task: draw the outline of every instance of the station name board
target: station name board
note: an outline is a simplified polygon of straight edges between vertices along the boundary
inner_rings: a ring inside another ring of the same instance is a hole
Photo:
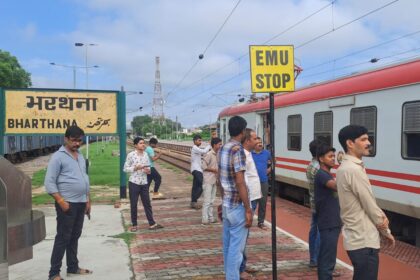
[[[250,52],[249,50],[251,69],[251,89],[253,93],[286,92],[294,91],[295,87],[294,76],[294,50],[293,46],[250,46]]]
[[[5,134],[63,134],[68,126],[76,125],[82,128],[86,134],[92,135],[97,134],[117,134],[117,92],[64,91],[56,90],[5,90]]]

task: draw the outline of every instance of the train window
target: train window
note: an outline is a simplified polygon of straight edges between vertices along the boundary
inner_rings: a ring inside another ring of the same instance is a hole
[[[405,103],[403,106],[403,120],[402,143],[402,152],[403,158],[407,159],[411,159],[420,160],[420,100],[415,102]]]
[[[350,116],[350,124],[356,125],[360,125],[366,127],[368,131],[369,141],[371,144],[370,156],[376,156],[376,133],[377,113],[377,109],[373,106],[369,107],[365,107],[355,108],[351,109]]]
[[[331,146],[332,146],[333,121],[333,113],[330,111],[327,112],[319,112],[315,113],[314,118],[314,139],[317,139],[322,141],[326,143]]]
[[[288,117],[287,125],[288,145],[288,150],[295,150],[300,151],[301,149],[302,127],[302,116],[300,115],[291,115],[289,116]]]

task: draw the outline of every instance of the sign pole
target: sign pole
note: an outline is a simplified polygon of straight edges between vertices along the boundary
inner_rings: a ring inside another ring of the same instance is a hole
[[[5,106],[4,93],[3,89],[0,88],[0,156],[3,156],[4,154],[4,133],[5,115]]]
[[[123,170],[124,165],[126,157],[126,103],[125,94],[122,90],[118,94],[118,131],[119,135],[120,161],[120,198],[127,198],[126,179],[126,174]]]
[[[274,129],[275,131],[274,118],[274,93],[270,92],[269,96],[270,116],[270,144],[271,152],[271,177],[270,181],[271,189],[271,207],[272,241],[272,279],[277,280],[277,247],[276,224],[276,211],[275,198],[276,194],[275,183],[275,136]]]

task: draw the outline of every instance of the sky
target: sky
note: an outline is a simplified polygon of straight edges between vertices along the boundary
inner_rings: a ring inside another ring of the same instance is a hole
[[[224,108],[238,103],[239,95],[247,98],[251,94],[250,67],[248,52],[250,45],[294,45],[295,64],[304,70],[296,79],[297,88],[334,79],[351,74],[420,57],[420,0],[339,0],[335,1],[317,0],[114,0],[44,0],[34,1],[12,0],[0,0],[0,49],[17,57],[22,67],[31,73],[33,88],[73,88],[73,75],[72,66],[76,66],[76,89],[120,90],[122,86],[127,93],[127,123],[136,115],[152,114],[152,104],[155,82],[155,57],[160,56],[160,78],[164,101],[164,113],[167,118],[176,119],[185,127],[191,128],[215,122],[220,111]],[[86,73],[86,47],[75,47],[76,42],[95,44],[87,47],[87,65],[92,68]],[[71,67],[53,66],[50,62]],[[380,59],[375,63],[370,62],[372,58]],[[140,91],[144,94],[134,94]]]

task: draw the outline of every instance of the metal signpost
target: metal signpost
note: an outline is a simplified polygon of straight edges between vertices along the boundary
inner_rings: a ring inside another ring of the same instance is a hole
[[[265,93],[269,92],[270,115],[270,134],[271,160],[271,178],[270,182],[271,188],[271,212],[272,234],[272,279],[277,280],[277,240],[276,231],[275,180],[275,142],[274,94],[281,92],[289,92],[294,91],[294,50],[293,46],[270,46],[264,45],[262,46],[250,46],[249,52],[251,68],[251,88],[253,93]]]

